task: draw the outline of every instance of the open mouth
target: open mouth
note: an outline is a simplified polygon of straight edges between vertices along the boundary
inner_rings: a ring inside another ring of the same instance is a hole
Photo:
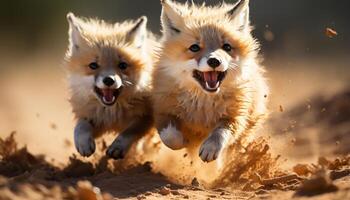
[[[213,71],[202,72],[197,70],[194,70],[193,73],[193,77],[199,82],[203,89],[209,92],[217,92],[219,89],[221,84],[225,77],[227,72]]]
[[[121,88],[117,89],[107,88],[102,89],[95,86],[94,89],[95,92],[102,102],[104,104],[108,106],[110,106],[114,104],[120,93]]]

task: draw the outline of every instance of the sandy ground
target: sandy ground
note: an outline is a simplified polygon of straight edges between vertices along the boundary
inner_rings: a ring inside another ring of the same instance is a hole
[[[63,72],[55,62],[30,62],[37,68],[27,68],[25,61],[1,72],[0,87],[1,92],[0,105],[0,135],[2,139],[0,145],[0,199],[178,199],[287,199],[291,198],[310,199],[350,199],[349,153],[350,149],[350,93],[346,84],[350,77],[346,62],[339,61],[336,68],[331,67],[334,62],[328,59],[299,62],[276,60],[268,64],[270,83],[272,88],[270,108],[272,112],[271,117],[261,134],[265,139],[257,139],[240,147],[233,147],[232,159],[208,164],[202,163],[193,153],[184,151],[176,152],[170,151],[160,144],[158,137],[146,138],[134,147],[132,151],[124,161],[114,161],[103,158],[105,146],[110,144],[112,136],[106,136],[99,146],[100,151],[92,158],[82,158],[77,155],[72,143],[72,133],[74,122],[67,99],[68,93],[66,89]],[[279,62],[288,65],[280,69]],[[14,138],[8,136],[15,131]]]

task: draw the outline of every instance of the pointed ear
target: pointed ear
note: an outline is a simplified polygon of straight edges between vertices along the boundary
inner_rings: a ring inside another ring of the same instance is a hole
[[[67,16],[67,20],[69,24],[69,41],[73,51],[76,50],[78,50],[82,45],[86,44],[86,41],[82,35],[82,23],[80,19],[76,17],[73,13],[68,13]]]
[[[161,21],[163,29],[164,34],[168,36],[180,33],[181,31],[180,27],[183,27],[184,23],[183,17],[181,16],[181,12],[177,9],[174,3],[173,3],[169,0],[161,0],[162,8]]]
[[[238,1],[231,10],[230,10],[226,13],[231,17],[234,22],[235,23],[239,26],[239,30],[244,31],[249,31],[250,20],[249,17],[249,0],[238,0]]]
[[[134,25],[129,32],[127,36],[127,40],[131,42],[138,48],[144,47],[142,46],[144,45],[147,35],[147,27],[146,29],[147,23],[147,18],[146,16],[142,16],[142,17],[138,19],[136,23]]]

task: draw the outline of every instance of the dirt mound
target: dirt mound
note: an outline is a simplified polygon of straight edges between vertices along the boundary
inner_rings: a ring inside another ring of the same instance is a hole
[[[112,161],[113,165],[103,156],[96,162],[86,162],[72,156],[69,163],[61,168],[53,165],[46,161],[43,156],[34,156],[24,148],[18,149],[12,133],[7,139],[0,139],[0,174],[4,177],[0,177],[0,199],[73,199],[96,200],[100,199],[107,200],[115,198],[135,198],[139,199],[171,197],[175,198],[201,198],[208,197],[212,199],[233,198],[239,198],[243,199],[257,197],[261,195],[272,195],[272,191],[290,191],[296,196],[311,196],[328,192],[338,191],[343,192],[346,187],[333,183],[337,180],[350,183],[350,156],[329,160],[325,158],[320,158],[318,163],[305,165],[299,164],[294,167],[292,172],[276,170],[276,163],[279,157],[272,158],[266,141],[260,139],[246,147],[246,151],[251,153],[239,152],[241,162],[231,163],[232,167],[224,167],[222,176],[213,183],[216,189],[208,189],[195,178],[187,185],[180,185],[173,182],[163,175],[154,172],[151,162],[135,166],[125,167],[116,171],[117,166],[127,166],[117,161]]]
[[[16,132],[12,132],[9,137],[4,140],[0,138],[0,156],[1,160],[0,165],[0,174],[9,177],[15,177],[23,174],[30,171],[40,168],[47,168],[54,169],[51,165],[45,161],[44,156],[39,155],[35,156],[31,154],[27,151],[26,147],[19,149],[17,147],[17,143],[14,137]]]

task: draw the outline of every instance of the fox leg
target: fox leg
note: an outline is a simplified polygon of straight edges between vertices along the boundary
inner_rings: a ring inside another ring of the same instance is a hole
[[[128,151],[132,144],[146,134],[152,128],[153,124],[153,118],[150,116],[146,116],[142,118],[137,120],[133,123],[125,130],[118,135],[118,136],[109,147],[107,150],[106,154],[110,157],[116,159],[123,159]]]
[[[222,120],[219,124],[202,144],[199,151],[199,155],[204,162],[210,162],[217,159],[217,158],[224,148],[230,144],[233,140],[238,139],[247,128],[248,124],[248,117],[247,119],[248,114],[238,116],[233,119],[229,120]]]
[[[202,144],[199,151],[199,155],[201,159],[205,162],[210,162],[217,159],[217,158],[222,151],[227,145],[229,142],[232,137],[233,139],[232,132],[229,128],[222,127],[221,127],[214,129],[214,130]]]
[[[91,123],[87,120],[83,119],[80,119],[77,123],[74,130],[74,140],[75,146],[78,152],[83,156],[89,157],[91,155],[95,152],[95,143],[93,135],[93,127]]]
[[[179,123],[177,119],[175,117],[167,116],[159,123],[157,123],[157,129],[159,133],[161,141],[168,147],[173,150],[177,150],[181,149],[185,147],[185,141],[183,135],[180,131],[178,127],[179,127]]]

